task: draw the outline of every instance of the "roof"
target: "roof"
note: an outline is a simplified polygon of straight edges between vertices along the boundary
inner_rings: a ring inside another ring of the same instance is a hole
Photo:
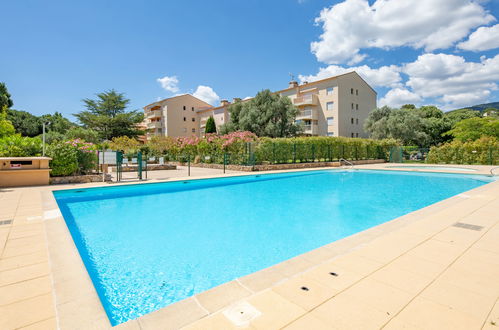
[[[178,95],[168,98],[167,98],[154,102],[143,107],[144,108],[157,104],[160,104],[166,101],[177,98],[184,97],[188,96],[196,99],[202,102],[211,107],[212,105],[190,94],[185,93],[187,94]]]
[[[343,76],[351,74],[354,74],[358,76],[376,95],[377,93],[360,75],[355,71],[351,71],[349,72],[338,75],[315,81],[304,84],[299,85],[296,87],[289,87],[285,89],[274,92],[275,93],[279,93],[291,90],[298,87],[306,87],[310,86],[330,80],[336,79]]]

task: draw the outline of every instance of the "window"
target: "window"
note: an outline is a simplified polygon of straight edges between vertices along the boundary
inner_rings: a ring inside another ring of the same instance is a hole
[[[192,107],[191,110],[194,111],[194,107]]]
[[[356,137],[359,137],[359,133],[356,133]]]
[[[183,110],[186,110],[186,106],[183,106]]]
[[[334,106],[334,102],[327,102],[326,105],[326,110],[331,111],[333,110]]]
[[[356,89],[356,95],[358,95],[358,89]]]
[[[327,125],[329,126],[333,125],[334,117],[328,117],[327,120]]]
[[[192,121],[193,122],[195,122],[195,118],[193,116]]]
[[[351,118],[351,124],[354,124],[354,118]]]
[[[183,117],[183,121],[185,122],[186,121],[186,117]]]
[[[354,133],[352,131],[351,135],[352,139],[354,137]]]
[[[157,131],[157,133],[162,133],[162,128],[158,128]]]
[[[356,110],[359,110],[359,106],[360,105],[356,104]]]
[[[351,108],[353,111],[354,107],[354,103],[351,103]]]
[[[192,133],[195,133],[196,131],[196,129],[194,128],[192,128]]]
[[[354,91],[353,87],[352,89],[351,87],[351,93],[353,96]]]
[[[328,95],[332,95],[334,91],[334,87],[329,87],[328,89],[327,87],[326,94]]]
[[[359,123],[359,119],[357,117],[356,122],[357,126]]]
[[[328,131],[327,136],[334,136],[334,132],[329,132]]]

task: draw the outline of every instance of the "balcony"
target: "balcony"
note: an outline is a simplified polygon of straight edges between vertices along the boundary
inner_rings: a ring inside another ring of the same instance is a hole
[[[316,109],[306,109],[308,110],[303,110],[298,113],[296,117],[296,120],[317,120],[318,118],[318,113]]]
[[[155,122],[151,122],[147,123],[147,127],[148,129],[157,128],[162,128],[162,122],[158,121],[153,121]]]
[[[318,135],[318,124],[306,124],[302,126],[303,128],[303,133],[305,134],[314,135]]]
[[[162,117],[162,111],[160,110],[152,110],[148,112],[147,111],[146,116],[147,118]]]
[[[299,107],[302,106],[310,106],[317,105],[318,103],[317,95],[315,94],[310,94],[308,95],[297,97],[294,99],[293,98],[293,103],[294,105]]]

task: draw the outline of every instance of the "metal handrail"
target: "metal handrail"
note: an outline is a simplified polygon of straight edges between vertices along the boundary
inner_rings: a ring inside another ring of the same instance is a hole
[[[494,172],[493,174],[494,170],[499,169],[499,165],[498,167],[493,167],[495,168],[490,169],[490,172],[492,176],[495,176]]]
[[[339,160],[340,164],[340,166],[342,161],[348,164],[349,166],[350,164],[350,168],[353,168],[354,166],[355,165],[351,162],[343,158],[340,158]]]

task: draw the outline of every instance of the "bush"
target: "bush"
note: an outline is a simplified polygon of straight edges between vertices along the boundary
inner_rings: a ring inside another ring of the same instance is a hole
[[[17,134],[9,136],[0,138],[0,157],[20,157],[37,156],[41,156],[42,152],[42,141],[38,138],[23,137]]]
[[[78,172],[80,174],[86,174],[92,170],[96,168],[98,159],[97,158],[97,147],[93,143],[82,141],[84,140],[77,139],[71,140],[64,142],[77,150]]]
[[[47,150],[47,155],[53,159],[50,162],[50,166],[52,170],[51,175],[54,176],[62,176],[73,175],[78,172],[78,152],[76,148],[72,145],[67,143],[56,143],[49,146]]]
[[[474,141],[464,142],[457,140],[438,146],[431,147],[430,151],[427,158],[428,163],[462,164],[471,164],[494,165],[499,164],[499,140],[494,137],[483,137]]]
[[[11,121],[7,120],[3,114],[0,114],[0,138],[1,138],[14,135],[15,133],[15,129]]]

